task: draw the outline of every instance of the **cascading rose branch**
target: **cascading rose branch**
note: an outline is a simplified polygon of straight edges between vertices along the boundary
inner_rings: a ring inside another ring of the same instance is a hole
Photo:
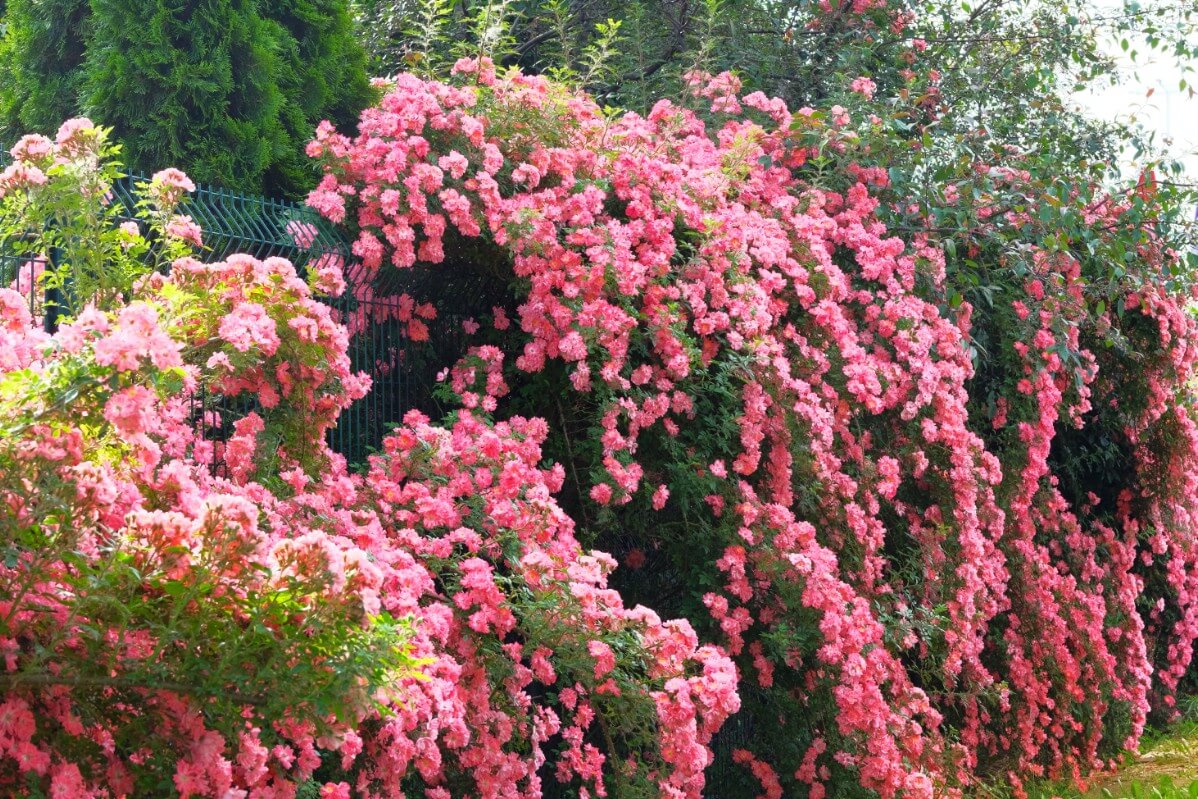
[[[1155,627],[1169,654],[1158,688],[1167,694],[1187,666],[1198,626],[1198,551],[1193,532],[1198,435],[1188,411],[1196,338],[1181,297],[1153,281],[1169,251],[1143,247],[1144,264],[1120,281],[1086,281],[1078,255],[1037,251],[1028,274],[1009,272],[1015,301],[996,351],[1011,379],[999,381],[998,411],[977,422],[980,400],[969,397],[971,306],[949,302],[944,254],[918,232],[907,242],[887,231],[877,208],[889,178],[859,142],[886,134],[877,117],[855,126],[847,108],[793,111],[758,92],[742,97],[733,76],[690,76],[718,128],[663,100],[648,115],[605,116],[592,101],[541,78],[497,73],[488,61],[462,60],[452,85],[401,75],[378,106],[364,112],[355,139],[322,124],[308,150],[327,172],[308,202],[328,218],[355,228],[354,252],[369,273],[444,261],[446,236],[482,237],[499,246],[523,295],[517,310],[496,309],[482,342],[450,378],[465,406],[505,410],[501,349],[524,381],[548,381],[534,396],[581,395],[572,407],[598,443],[596,457],[559,448],[592,483],[577,487],[625,531],[640,529],[647,545],[673,550],[710,616],[706,620],[768,700],[754,719],[759,734],[733,757],[775,797],[782,785],[817,798],[857,784],[882,796],[923,797],[969,785],[982,770],[1079,777],[1139,739],[1154,673],[1140,609],[1161,590],[1182,621]],[[1112,408],[1114,375],[1148,375],[1150,407],[1127,410],[1111,434],[1130,441],[1129,490],[1116,507],[1070,506],[1050,468],[1057,420],[1085,427],[1097,389]],[[1116,326],[1135,351],[1135,367],[1091,354],[1081,334],[1099,340]],[[1105,196],[1083,210],[1098,237],[1120,225],[1131,203]],[[1127,313],[1090,315],[1082,295],[1101,289]],[[1162,579],[1147,590],[1138,571],[1144,563]],[[552,361],[564,364],[569,383],[554,384]],[[394,303],[410,309],[431,298],[403,296]],[[873,90],[858,81],[856,102],[867,103]],[[694,562],[703,550],[718,553],[712,564]]]
[[[384,796],[397,795],[411,769],[419,773],[430,799],[474,796],[541,795],[543,778],[576,785],[580,796],[700,797],[712,734],[739,707],[735,669],[721,649],[700,645],[688,622],[662,621],[646,607],[627,608],[605,581],[615,561],[600,553],[583,553],[573,535],[573,524],[551,498],[562,482],[561,468],[539,469],[545,422],[515,418],[493,427],[464,411],[451,429],[438,428],[413,411],[376,457],[356,495],[338,497],[345,517],[386,520],[390,535],[373,524],[359,534],[377,540],[380,560],[406,566],[415,594],[391,589],[380,598],[391,614],[413,612],[422,620],[419,655],[433,660],[407,714],[383,725],[359,780],[379,781]],[[420,609],[406,604],[423,595]]]
[[[364,477],[351,477],[324,438],[342,410],[367,391],[368,381],[350,370],[346,332],[285,260],[235,256],[213,265],[179,257],[168,275],[142,275],[125,301],[105,290],[50,337],[30,314],[30,278],[0,292],[0,516],[4,557],[0,563],[0,792],[17,797],[292,797],[304,785],[326,796],[538,796],[543,778],[576,785],[581,795],[699,797],[713,732],[738,706],[735,668],[719,649],[700,646],[691,627],[624,604],[606,584],[611,558],[582,551],[552,495],[562,473],[538,469],[543,422],[513,420],[494,427],[465,415],[449,430],[413,415],[389,440]],[[47,141],[36,149],[47,180],[8,184],[13,203],[61,214],[40,190],[86,198],[79,215],[102,220],[105,191],[79,192],[113,170],[93,134],[79,151]],[[94,225],[95,239],[75,242],[93,258],[120,259],[149,246],[137,230]],[[149,184],[150,202],[173,206],[191,185],[183,173],[168,169]],[[236,420],[228,441],[213,443],[203,432],[250,397],[258,408]],[[335,263],[324,263],[310,277],[320,291],[345,286]],[[196,418],[195,394],[202,380],[211,404]],[[165,213],[157,221],[163,236],[176,217]],[[63,130],[95,130],[76,120]]]

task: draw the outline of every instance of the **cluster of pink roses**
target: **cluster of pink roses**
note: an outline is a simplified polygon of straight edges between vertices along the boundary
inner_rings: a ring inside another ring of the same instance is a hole
[[[11,289],[0,289],[4,421],[0,498],[7,510],[2,526],[10,555],[1,568],[4,709],[0,719],[0,783],[6,792],[41,790],[60,797],[123,796],[173,785],[184,796],[237,796],[258,785],[257,796],[288,796],[319,763],[316,728],[298,703],[277,719],[253,713],[264,701],[254,680],[255,669],[270,666],[271,647],[256,650],[265,663],[233,664],[240,689],[224,682],[217,653],[233,654],[255,624],[276,626],[279,635],[345,635],[347,644],[378,644],[384,663],[407,645],[373,624],[382,574],[356,544],[328,533],[315,517],[289,519],[286,505],[251,478],[267,473],[254,435],[266,427],[241,424],[230,442],[213,442],[206,429],[219,413],[196,398],[201,381],[207,384],[209,402],[254,391],[272,425],[271,465],[312,470],[335,464],[321,440],[330,423],[368,385],[348,370],[345,329],[333,323],[287,262],[238,258],[208,266],[184,258],[169,279],[155,273],[141,282],[132,301],[111,312],[88,305],[49,336],[30,315],[28,298]],[[184,626],[161,618],[167,611],[204,619],[203,633],[193,639],[171,640]],[[280,659],[301,659],[319,675],[331,667],[284,640],[277,645]],[[229,696],[246,721],[209,717],[206,705],[219,695]],[[348,695],[328,696],[365,716],[372,703],[355,683]],[[353,716],[323,724],[322,736],[350,735],[358,720]],[[229,458],[234,480],[213,477],[213,458]],[[270,616],[268,597],[285,597],[286,612]],[[194,656],[207,677],[182,678]],[[162,182],[182,191],[186,175]],[[335,660],[336,651],[325,638],[324,655]]]
[[[423,679],[412,680],[408,713],[386,723],[359,785],[375,780],[393,791],[404,785],[409,762],[422,773],[431,797],[539,795],[547,774],[594,796],[619,795],[619,788],[645,782],[663,797],[699,797],[713,733],[739,707],[735,668],[720,649],[701,645],[686,621],[663,621],[645,607],[628,608],[606,582],[615,561],[604,554],[583,552],[573,535],[573,524],[551,498],[564,479],[560,468],[541,470],[540,442],[547,429],[542,421],[515,418],[492,427],[465,412],[451,429],[438,428],[413,411],[386,444],[354,496],[340,498],[340,513],[359,521],[370,517],[380,562],[412,562],[419,592],[392,585],[379,598],[391,614],[414,613],[421,619],[418,655],[432,660]],[[638,740],[636,730],[643,723],[657,731],[652,740]],[[565,748],[554,754],[559,735]]]

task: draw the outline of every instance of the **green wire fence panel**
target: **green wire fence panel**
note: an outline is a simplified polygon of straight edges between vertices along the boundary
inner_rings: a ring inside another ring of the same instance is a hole
[[[42,293],[35,289],[40,275],[46,267],[46,260],[39,258],[33,258],[0,252],[0,286],[16,290],[28,299],[30,314],[36,318],[43,314],[44,300]]]
[[[289,201],[246,195],[208,186],[200,186],[184,200],[182,212],[190,215],[203,231],[205,261],[219,261],[234,253],[245,253],[260,259],[277,256],[288,259],[300,269],[324,255],[335,254],[347,260],[350,255],[348,243],[338,229],[310,208]],[[142,175],[129,175],[113,184],[113,196],[124,207],[124,218],[137,219],[135,185],[146,180]]]
[[[350,329],[350,356],[354,369],[367,373],[372,379],[372,392],[344,412],[337,428],[331,432],[330,444],[351,463],[362,463],[409,410],[418,410],[437,420],[451,409],[441,404],[435,396],[438,374],[458,360],[469,345],[465,324],[488,311],[502,294],[495,284],[452,262],[366,275],[355,261],[346,268],[346,280],[349,287],[344,296],[329,301]],[[436,317],[425,321],[428,339],[417,341],[408,338],[407,323],[397,320],[396,308],[401,302],[416,305],[430,303],[436,308]]]

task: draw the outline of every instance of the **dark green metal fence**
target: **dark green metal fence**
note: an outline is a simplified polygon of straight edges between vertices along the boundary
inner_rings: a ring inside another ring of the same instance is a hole
[[[340,231],[309,207],[292,202],[256,196],[249,196],[207,186],[198,186],[195,192],[186,197],[181,212],[189,214],[202,229],[204,242],[203,260],[219,261],[234,253],[245,253],[260,259],[277,256],[288,258],[299,270],[324,255],[335,254],[349,260],[349,247]],[[122,217],[137,219],[135,184],[146,179],[135,174],[115,182],[112,193],[123,208]]]
[[[0,252],[0,287],[8,287],[17,290],[28,298],[31,312],[36,316],[40,311],[43,304],[36,288],[36,275],[46,268],[47,264],[44,258],[28,258],[8,253]]]
[[[331,432],[330,444],[351,463],[363,462],[408,410],[418,410],[437,420],[450,410],[436,399],[437,374],[457,361],[468,346],[464,323],[486,312],[503,297],[506,289],[448,264],[386,272],[382,280],[362,273],[360,265],[352,264],[346,271],[347,293],[329,302],[350,327],[350,357],[355,369],[367,373],[372,379],[372,391],[342,414],[338,427]],[[416,342],[407,337],[407,325],[391,317],[388,309],[405,293],[417,303],[434,302],[437,317],[427,321],[428,339]],[[364,298],[366,286],[371,290],[370,297]]]
[[[237,194],[221,189],[201,186],[186,199],[180,211],[190,215],[203,229],[204,248],[199,257],[210,262],[222,260],[232,253],[243,252],[260,259],[275,256],[287,258],[300,270],[321,257],[335,255],[349,261],[351,255],[348,244],[339,230],[306,206],[286,201]],[[143,176],[129,175],[115,182],[111,190],[121,220],[140,220],[134,186],[147,179]],[[31,261],[43,268],[51,266],[43,259],[26,259],[9,253],[0,252],[0,285],[9,285],[18,280],[23,267]],[[39,299],[31,296],[34,307],[43,307]],[[29,292],[27,281],[20,286],[24,291]]]

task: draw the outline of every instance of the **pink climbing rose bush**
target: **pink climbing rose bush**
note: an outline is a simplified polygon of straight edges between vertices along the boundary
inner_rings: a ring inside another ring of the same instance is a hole
[[[1,288],[0,368],[0,495],[5,558],[0,570],[0,637],[5,659],[0,678],[0,784],[8,795],[121,796],[175,793],[184,796],[230,796],[258,785],[258,795],[287,796],[321,764],[319,750],[339,751],[364,719],[385,713],[392,681],[416,673],[419,663],[410,652],[411,618],[388,615],[377,606],[380,572],[365,551],[327,526],[317,512],[298,513],[284,495],[253,481],[258,442],[240,428],[227,444],[231,478],[213,476],[212,447],[203,433],[217,412],[196,400],[204,360],[242,358],[239,371],[217,376],[211,396],[234,396],[234,383],[265,384],[263,370],[288,376],[295,412],[250,429],[279,435],[273,456],[298,470],[319,460],[289,432],[310,418],[319,442],[320,416],[307,417],[302,408],[351,400],[343,337],[285,261],[265,265],[247,258],[209,266],[182,260],[171,279],[153,275],[136,288],[137,298],[111,312],[88,306],[49,336],[30,315],[26,296]],[[221,321],[245,296],[269,289],[279,315],[292,319],[307,310],[323,321],[323,334],[308,340],[288,331],[270,356],[260,349],[248,355],[220,336]]]
[[[897,146],[885,120],[856,108],[793,109],[758,92],[742,96],[735,76],[691,75],[697,111],[662,100],[647,115],[606,113],[589,98],[542,78],[498,71],[485,60],[461,60],[445,84],[402,74],[351,137],[322,124],[308,150],[326,170],[309,204],[355,233],[354,253],[376,285],[395,285],[396,275],[466,269],[500,275],[518,299],[477,321],[468,355],[445,375],[445,391],[498,419],[544,417],[544,451],[565,469],[561,495],[587,540],[626,550],[637,577],[615,575],[627,595],[660,598],[735,659],[751,737],[730,755],[748,784],[817,798],[862,788],[883,798],[954,795],[990,772],[1081,779],[1135,745],[1152,708],[1169,708],[1198,636],[1197,431],[1192,420],[1195,326],[1185,307],[1190,296],[1177,253],[1160,243],[1141,192],[1076,194],[1086,244],[1073,246],[1004,199],[1043,190],[1029,171],[978,162],[969,201],[972,266],[1000,285],[1001,299],[985,314],[961,294],[970,277],[937,238],[929,214],[893,195],[884,157]],[[1081,495],[1068,447],[1085,456],[1089,434],[1124,464]],[[416,347],[437,319],[415,312],[434,296],[392,296]],[[1135,240],[1133,267],[1108,276],[1106,251]],[[862,77],[851,86],[858,104],[871,103],[872,85]]]
[[[326,445],[326,434],[343,410],[367,392],[370,381],[350,368],[347,330],[287,261],[238,255],[210,264],[180,253],[163,273],[145,269],[122,288],[96,284],[74,310],[60,304],[55,333],[43,330],[42,277],[30,269],[0,293],[0,537],[0,790],[12,796],[105,797],[176,795],[183,797],[422,796],[539,796],[546,781],[570,785],[580,794],[699,797],[715,731],[739,706],[735,668],[722,649],[700,643],[691,625],[627,603],[607,584],[614,560],[581,547],[553,494],[563,481],[560,469],[542,467],[543,421],[513,419],[497,424],[464,413],[447,428],[412,413],[359,475]],[[86,220],[104,220],[110,155],[97,146],[69,148],[37,139],[25,144],[61,181],[89,187]],[[148,243],[138,229],[109,222],[57,266],[70,270],[78,253],[115,260]],[[166,230],[191,183],[179,170],[166,170],[149,182],[145,201],[171,208],[150,223]],[[3,222],[25,225],[37,208],[54,208],[36,181],[9,188],[24,215]],[[328,292],[341,281],[338,265],[324,262],[309,279]],[[90,122],[72,121],[63,130],[90,131]]]

